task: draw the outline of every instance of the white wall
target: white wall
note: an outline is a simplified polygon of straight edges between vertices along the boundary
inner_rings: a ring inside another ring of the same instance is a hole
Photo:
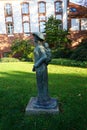
[[[4,14],[4,3],[0,1],[0,34],[6,34],[5,19]]]
[[[47,0],[46,7],[46,15],[47,19],[52,15],[54,15],[54,1],[52,0]]]
[[[63,0],[63,29],[67,30],[67,0]]]
[[[37,1],[34,0],[34,1],[29,2],[30,6],[30,24],[31,32],[35,32],[39,31],[38,22],[38,12]]]
[[[13,19],[14,29],[14,33],[22,33],[23,29],[22,31],[22,22],[21,11],[21,7],[19,2],[14,2],[12,3],[13,13]]]

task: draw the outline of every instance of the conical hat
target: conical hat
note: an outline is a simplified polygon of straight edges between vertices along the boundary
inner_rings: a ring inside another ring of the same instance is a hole
[[[44,33],[38,32],[34,32],[33,35],[35,35],[42,40],[45,40],[45,38],[43,34]]]

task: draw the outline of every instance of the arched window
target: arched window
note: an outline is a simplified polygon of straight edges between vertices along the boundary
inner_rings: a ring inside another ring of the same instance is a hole
[[[7,3],[5,6],[5,14],[8,15],[12,15],[12,8],[11,4]]]
[[[29,4],[27,3],[22,3],[22,14],[28,14],[29,12]]]
[[[41,13],[45,13],[46,11],[46,3],[44,2],[39,2],[38,5],[38,12]]]
[[[62,12],[62,1],[56,1],[55,4],[55,12],[57,13]]]

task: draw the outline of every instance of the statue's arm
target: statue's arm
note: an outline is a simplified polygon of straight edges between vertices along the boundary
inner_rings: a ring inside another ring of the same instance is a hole
[[[43,47],[40,48],[41,58],[35,63],[34,67],[35,65],[35,68],[38,68],[41,64],[45,63],[45,62],[47,58],[46,52],[45,51]]]
[[[40,59],[38,62],[36,62],[34,66],[36,67],[34,68],[38,68],[42,63],[44,63],[47,58],[48,57],[44,56],[41,58]]]

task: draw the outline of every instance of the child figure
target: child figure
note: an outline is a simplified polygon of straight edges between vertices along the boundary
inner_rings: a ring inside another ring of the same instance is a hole
[[[47,57],[46,64],[48,65],[52,58],[51,49],[50,50],[49,45],[46,41],[44,44],[44,45]]]

